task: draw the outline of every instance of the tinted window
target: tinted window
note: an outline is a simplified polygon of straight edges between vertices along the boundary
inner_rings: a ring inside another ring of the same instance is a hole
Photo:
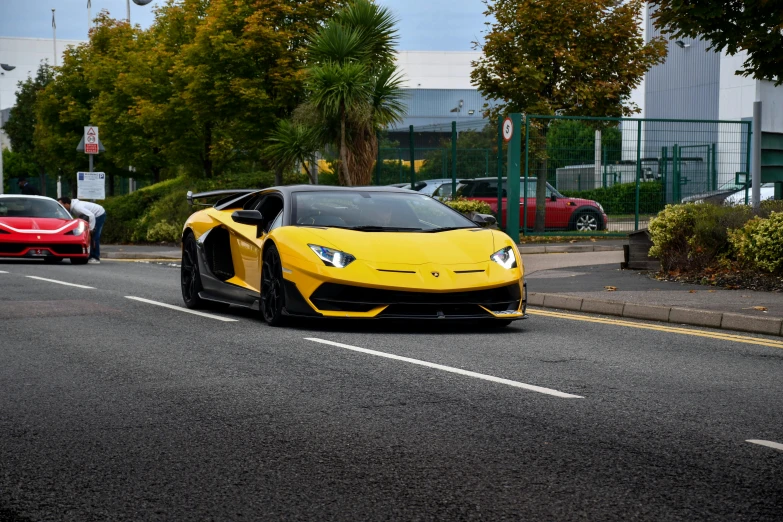
[[[475,228],[475,224],[457,212],[427,196],[415,193],[362,192],[356,191],[315,191],[294,193],[293,222],[298,225],[348,228],[367,227],[396,228],[414,231],[422,231],[456,227],[463,228]]]
[[[47,198],[37,198],[10,197],[6,198],[0,198],[0,217],[28,217],[51,218],[64,219],[68,220],[73,219],[69,213],[55,200]]]

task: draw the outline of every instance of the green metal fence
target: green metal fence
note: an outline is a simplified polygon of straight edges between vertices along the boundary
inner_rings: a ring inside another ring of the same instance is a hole
[[[525,120],[525,140],[523,146],[525,169],[522,178],[522,231],[526,234],[592,234],[623,235],[646,227],[650,219],[669,203],[707,200],[718,193],[746,190],[747,186],[736,181],[749,171],[750,122],[611,118],[591,118],[529,115]],[[548,182],[543,227],[539,226],[535,190],[528,190],[543,178]]]
[[[150,181],[133,179],[131,184],[131,178],[114,176],[113,181],[113,194],[111,187],[107,179],[107,196],[113,195],[115,196],[126,195],[139,189],[151,185]],[[57,177],[45,175],[43,178],[44,182],[42,185],[40,176],[26,178],[30,185],[34,187],[43,195],[53,198],[57,198]],[[61,195],[71,197],[76,197],[76,186],[69,177],[63,176],[61,179]],[[9,178],[9,194],[19,194],[21,191],[18,186],[18,178]]]
[[[717,194],[747,190],[750,154],[751,122],[550,116],[528,115],[517,130],[521,137],[519,226],[522,233],[528,235],[600,235],[621,236],[648,226],[649,220],[669,203],[706,200]],[[441,198],[457,196],[488,202],[502,227],[506,226],[507,159],[508,147],[501,138],[501,129],[497,121],[463,120],[449,124],[394,129],[385,134],[375,167],[374,185],[404,185]],[[542,185],[542,211],[538,212],[537,186],[545,179]],[[542,226],[536,226],[543,213]]]

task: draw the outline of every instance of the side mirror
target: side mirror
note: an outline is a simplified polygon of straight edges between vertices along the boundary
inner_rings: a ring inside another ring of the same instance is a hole
[[[238,223],[253,226],[257,226],[257,237],[261,237],[263,234],[263,224],[264,222],[262,214],[257,210],[238,210],[233,212],[231,216],[232,220]]]
[[[557,201],[557,197],[556,194],[552,193],[550,197],[550,201],[552,202],[556,202]]]
[[[497,222],[496,217],[490,214],[485,214],[475,213],[472,220],[477,224],[483,227],[487,227],[495,225]]]

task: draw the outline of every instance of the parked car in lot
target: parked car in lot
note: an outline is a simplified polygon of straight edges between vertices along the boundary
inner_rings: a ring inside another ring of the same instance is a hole
[[[731,182],[720,187],[715,191],[708,192],[687,197],[682,199],[682,203],[710,203],[718,205],[724,204],[729,205],[740,205],[745,203],[746,188]],[[767,183],[761,185],[761,201],[774,198],[774,183]],[[749,204],[753,204],[752,197],[752,188],[748,187],[747,191]]]
[[[554,230],[599,231],[606,228],[608,219],[601,205],[595,201],[583,199],[565,197],[547,182],[546,195],[546,215],[545,230]],[[463,197],[470,200],[480,200],[489,204],[493,211],[497,213],[498,180],[495,176],[486,178],[466,179],[461,180],[457,192],[457,197]],[[528,178],[527,189],[527,224],[530,229],[535,226],[537,178]],[[520,182],[520,226],[524,221],[524,181]],[[505,210],[507,201],[505,187],[502,191],[502,205]],[[502,226],[506,225],[505,212],[502,216]],[[507,179],[503,178],[504,185]]]
[[[53,263],[69,258],[72,264],[86,264],[88,260],[90,244],[89,228],[84,220],[73,218],[70,214],[59,202],[47,197],[27,195],[0,195],[0,257],[29,258],[37,258]]]
[[[448,193],[450,193],[452,182],[452,178],[443,178],[439,179],[422,180],[414,182],[413,190],[417,191],[423,194],[433,197],[436,191],[443,190],[445,185],[448,185]],[[404,183],[397,183],[389,185],[388,186],[399,188],[411,188],[410,182]]]

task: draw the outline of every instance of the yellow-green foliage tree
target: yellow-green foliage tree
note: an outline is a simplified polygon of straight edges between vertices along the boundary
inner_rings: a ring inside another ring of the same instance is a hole
[[[492,19],[483,42],[476,44],[483,50],[483,57],[474,62],[471,77],[485,97],[498,101],[491,110],[494,115],[514,112],[549,115],[557,113],[587,116],[628,116],[639,110],[628,100],[632,91],[651,67],[664,59],[666,52],[664,42],[657,38],[645,44],[640,22],[644,1],[638,0],[485,0],[487,17]],[[546,166],[543,167],[537,187],[536,231],[544,231]]]

